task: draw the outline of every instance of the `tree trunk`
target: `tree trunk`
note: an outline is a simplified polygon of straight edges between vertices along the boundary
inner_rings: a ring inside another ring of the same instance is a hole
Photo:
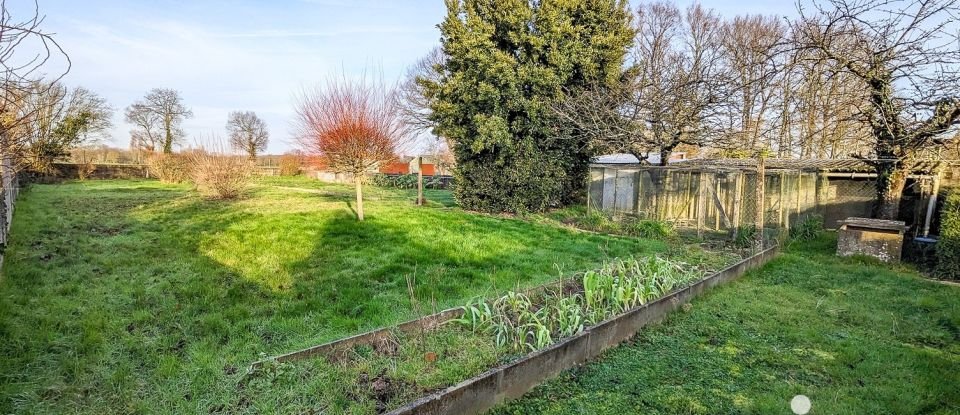
[[[648,160],[648,153],[646,153],[642,151],[636,151],[632,150],[628,152],[636,158],[637,158],[639,164],[644,164],[649,161]]]
[[[874,208],[874,216],[880,219],[897,220],[899,215],[899,208],[908,173],[906,169],[893,163],[884,163],[877,166],[877,199]]]
[[[660,158],[659,165],[662,166],[667,166],[669,162],[669,159],[672,153],[672,147],[668,148],[662,148],[660,152]]]
[[[360,174],[356,174],[354,178],[356,194],[356,211],[359,222],[364,220],[363,200],[362,195],[362,177]]]
[[[163,152],[167,154],[171,154],[172,152],[173,139],[172,126],[172,122],[168,115],[164,120],[164,133],[165,131]]]

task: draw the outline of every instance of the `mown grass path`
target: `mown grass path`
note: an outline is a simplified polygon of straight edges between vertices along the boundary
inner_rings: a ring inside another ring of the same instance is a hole
[[[960,288],[925,280],[907,267],[892,267],[869,260],[835,257],[835,237],[828,235],[816,241],[791,246],[772,263],[693,302],[690,311],[674,314],[664,324],[642,331],[632,343],[610,351],[597,362],[567,372],[495,414],[791,414],[789,400],[800,393],[812,399],[812,414],[960,414]]]

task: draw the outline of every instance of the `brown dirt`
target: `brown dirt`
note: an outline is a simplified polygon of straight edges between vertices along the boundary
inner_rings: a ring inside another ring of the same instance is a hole
[[[371,377],[366,373],[360,374],[356,383],[359,387],[365,397],[375,402],[376,410],[378,415],[387,412],[390,401],[403,390],[417,386],[391,378],[386,374],[386,370],[382,370],[378,375]],[[354,397],[355,401],[362,397]]]

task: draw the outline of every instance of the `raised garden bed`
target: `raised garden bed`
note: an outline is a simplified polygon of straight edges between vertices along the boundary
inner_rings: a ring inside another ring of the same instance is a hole
[[[350,413],[437,414],[481,413],[502,402],[522,396],[526,391],[563,370],[582,363],[632,336],[644,325],[657,320],[710,287],[737,277],[747,270],[764,263],[776,253],[770,249],[705,278],[701,274],[688,275],[662,287],[662,292],[652,291],[656,298],[635,296],[637,303],[627,301],[618,307],[614,300],[624,285],[608,284],[606,290],[594,280],[599,271],[545,286],[525,293],[510,293],[491,302],[475,302],[461,309],[452,309],[393,327],[374,331],[255,363],[249,375],[241,383],[242,388],[270,387],[271,380],[281,377],[300,379],[323,377],[330,388],[323,396],[311,397],[319,410]],[[644,267],[642,261],[622,262],[604,269],[622,282],[631,281],[625,267]],[[557,310],[580,309],[564,315],[581,315],[583,321],[557,323]],[[486,312],[487,318],[476,319],[478,310],[491,307],[506,313],[497,318],[495,312]],[[655,269],[637,268],[637,273],[655,273]],[[650,278],[649,286],[665,279]],[[650,266],[657,266],[657,259],[650,259]],[[606,305],[601,298],[611,298]]]

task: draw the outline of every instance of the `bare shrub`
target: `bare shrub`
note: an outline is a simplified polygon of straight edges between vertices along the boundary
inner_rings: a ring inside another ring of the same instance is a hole
[[[208,197],[218,199],[232,199],[237,197],[245,190],[253,175],[254,165],[248,158],[223,152],[201,150],[189,154],[190,177],[199,192]]]
[[[283,154],[279,160],[279,174],[282,176],[294,176],[299,175],[301,171],[302,159],[303,157],[297,154]]]
[[[148,167],[151,175],[158,178],[161,182],[170,183],[181,183],[186,181],[189,173],[188,160],[183,156],[175,154],[159,153],[147,158]]]
[[[88,161],[78,164],[78,168],[77,172],[78,176],[78,180],[83,181],[89,178],[92,173],[96,170],[96,166],[93,162]]]

